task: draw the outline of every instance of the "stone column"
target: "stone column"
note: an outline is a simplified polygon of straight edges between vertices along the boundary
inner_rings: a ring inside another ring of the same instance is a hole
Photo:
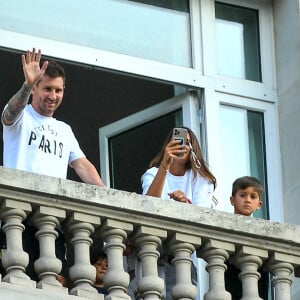
[[[209,290],[204,296],[204,300],[231,300],[231,295],[225,289],[224,274],[227,268],[225,262],[229,257],[229,253],[234,252],[234,244],[216,240],[210,239],[205,242],[203,246],[202,245],[196,253],[201,257],[208,263],[206,268],[209,274]]]
[[[74,287],[71,289],[70,294],[91,299],[99,299],[100,295],[93,286],[96,276],[96,272],[95,267],[90,264],[90,251],[89,249],[92,243],[90,236],[94,231],[94,225],[100,225],[100,218],[96,216],[90,215],[74,212],[68,221],[65,227],[71,234],[72,237],[70,243],[73,248],[74,256],[74,265],[70,268],[69,273],[70,280],[73,282]]]
[[[273,276],[272,280],[272,284],[273,284],[275,290],[276,300],[290,300],[291,298],[291,283],[292,285],[291,275],[293,271],[293,267],[294,266],[289,263],[282,262],[278,262],[273,264],[270,267],[270,271]]]
[[[140,226],[134,234],[133,240],[138,253],[138,257],[141,261],[142,277],[138,282],[137,285],[138,292],[141,297],[146,300],[151,299],[161,299],[161,294],[164,287],[164,283],[163,279],[158,276],[158,270],[157,265],[158,259],[160,255],[158,248],[161,244],[161,238],[165,238],[167,235],[166,231],[150,227]]]
[[[174,257],[172,260],[172,264],[175,268],[176,282],[172,289],[172,293],[173,299],[195,299],[197,294],[197,287],[192,284],[191,271],[191,267],[193,263],[191,256],[195,249],[195,245],[197,248],[201,243],[201,238],[196,236],[181,234],[183,233],[174,233],[171,238],[165,245],[165,247],[168,247],[171,253]]]
[[[232,261],[241,271],[239,277],[242,283],[243,292],[243,296],[240,300],[257,300],[259,299],[264,300],[259,297],[258,288],[258,281],[260,277],[260,273],[256,270],[261,266],[263,261],[268,257],[268,253],[266,250],[245,246],[241,246],[238,252],[233,256]]]
[[[124,299],[130,299],[130,297],[127,293],[129,282],[129,274],[124,271],[123,260],[123,253],[125,249],[125,246],[123,242],[129,232],[133,231],[133,225],[131,224],[120,221],[110,219],[106,219],[104,223],[101,227],[101,235],[103,239],[106,243],[104,247],[104,251],[106,252],[108,260],[108,270],[104,277],[104,284],[107,289],[109,294],[106,298],[106,300],[112,300],[116,297]]]
[[[292,282],[291,275],[294,270],[294,265],[299,265],[299,257],[282,253],[274,252],[270,257],[266,264],[266,268],[273,276],[272,280],[272,284],[275,290],[275,300],[291,300],[291,286]]]
[[[0,217],[5,223],[2,228],[6,236],[7,249],[4,254],[2,258],[2,262],[3,266],[6,271],[6,275],[1,279],[5,282],[17,284],[25,286],[35,287],[36,285],[35,281],[33,281],[25,274],[25,270],[29,262],[29,258],[27,253],[23,251],[22,242],[22,233],[25,227],[22,222],[26,217],[27,213],[31,212],[31,205],[28,203],[17,201],[10,199],[6,199],[2,201],[0,208]]]
[[[61,261],[56,257],[55,246],[55,239],[57,238],[58,234],[55,228],[59,225],[61,220],[65,219],[66,213],[64,210],[60,209],[43,206],[40,206],[34,213],[29,222],[39,229],[36,233],[36,237],[39,242],[40,256],[34,263],[35,272],[36,272],[40,280],[37,285],[38,288],[47,289],[56,287],[58,291],[67,293],[69,291],[67,289],[62,287],[61,283],[57,279],[58,275],[61,271],[62,265]]]

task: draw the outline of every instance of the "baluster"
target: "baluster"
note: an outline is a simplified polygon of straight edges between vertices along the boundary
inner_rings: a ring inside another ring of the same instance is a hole
[[[96,272],[95,267],[90,264],[90,256],[89,249],[92,242],[90,236],[94,231],[94,225],[100,225],[100,218],[95,216],[78,213],[73,213],[66,226],[65,226],[72,235],[70,243],[73,248],[74,256],[74,262],[73,266],[69,269],[69,276],[74,286],[71,290],[70,294],[91,299],[100,299],[102,295],[98,294],[97,290],[92,286],[95,280],[96,276]]]
[[[203,246],[202,245],[196,253],[201,257],[208,263],[206,268],[209,274],[209,290],[204,296],[204,300],[229,300],[233,297],[225,290],[224,274],[227,268],[225,262],[229,257],[229,253],[234,252],[234,244],[229,243],[210,239],[205,242]]]
[[[167,235],[166,231],[148,227],[142,226],[134,233],[133,237],[135,246],[137,248],[138,256],[141,261],[142,274],[142,278],[138,280],[137,287],[139,295],[145,300],[150,299],[161,299],[161,294],[164,287],[164,283],[163,279],[158,276],[157,262],[160,255],[159,251],[157,249],[161,244],[161,238],[165,238]]]
[[[109,219],[107,219],[101,227],[101,235],[103,239],[106,243],[104,247],[104,251],[106,252],[108,260],[108,270],[104,277],[104,284],[108,291],[109,295],[105,296],[106,300],[113,299],[117,297],[125,299],[131,299],[127,293],[129,282],[129,274],[124,271],[123,260],[123,254],[125,247],[123,241],[127,236],[127,232],[131,232],[133,229],[133,225],[128,223],[123,222]]]
[[[25,270],[28,265],[29,261],[29,257],[27,253],[23,251],[22,242],[22,233],[25,227],[21,222],[26,218],[26,214],[31,211],[31,206],[29,203],[25,203],[9,199],[6,199],[1,203],[0,212],[1,210],[0,217],[5,223],[2,228],[6,236],[7,249],[4,254],[2,258],[2,262],[3,266],[6,271],[6,275],[2,278],[4,282],[13,283],[25,286],[34,287],[36,286],[36,282],[30,279],[28,275],[25,274]]]
[[[40,280],[37,285],[38,288],[45,289],[49,288],[53,289],[55,287],[61,292],[67,293],[69,291],[67,289],[62,287],[61,283],[57,279],[58,275],[61,271],[62,267],[62,262],[56,257],[55,246],[55,240],[58,236],[58,232],[54,229],[59,225],[61,220],[65,219],[66,214],[64,210],[50,207],[40,206],[34,213],[30,221],[38,230],[36,233],[36,237],[39,241],[40,257],[35,261],[34,266],[36,272]]]
[[[274,263],[270,268],[270,272],[273,274],[272,283],[275,289],[275,299],[278,300],[290,300],[291,298],[291,288],[292,280],[290,276],[293,271],[293,265],[287,263],[281,262],[282,263],[278,262],[279,263]]]
[[[262,259],[266,259],[268,256],[268,252],[262,249],[259,249],[246,246],[242,246],[237,253],[233,256],[232,261],[241,271],[239,277],[242,282],[243,296],[240,300],[257,300],[259,299],[264,300],[259,297],[258,286],[258,281],[261,276],[257,270],[261,266],[263,261]]]
[[[291,300],[291,286],[292,282],[291,275],[294,270],[293,264],[299,265],[299,257],[294,256],[275,252],[270,257],[266,264],[265,268],[271,273],[273,277],[272,280],[272,284],[275,290],[275,300]]]
[[[174,257],[172,260],[172,264],[175,268],[176,281],[174,286],[172,288],[172,293],[173,299],[195,299],[197,294],[197,287],[192,284],[191,269],[193,261],[191,256],[195,249],[194,245],[200,246],[201,242],[201,238],[199,237],[177,233],[176,232],[166,244],[165,247],[168,247]]]

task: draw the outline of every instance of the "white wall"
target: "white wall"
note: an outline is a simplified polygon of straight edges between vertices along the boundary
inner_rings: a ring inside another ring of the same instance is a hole
[[[300,23],[299,0],[280,1],[274,0],[275,39],[276,45],[277,80],[279,104],[279,119],[282,166],[284,221],[288,223],[300,224],[299,212],[300,210],[300,161],[299,157],[300,151],[300,139],[299,135],[300,131]],[[293,278],[292,299],[300,299],[300,278]]]
[[[300,224],[299,214],[300,208],[300,203],[299,199],[300,193],[300,161],[299,157],[300,151],[300,140],[299,136],[300,128],[300,23],[299,0],[280,1],[274,1],[275,31],[277,74],[277,80],[279,103],[279,115],[280,137],[282,160],[283,194],[284,202],[284,216],[285,222]]]

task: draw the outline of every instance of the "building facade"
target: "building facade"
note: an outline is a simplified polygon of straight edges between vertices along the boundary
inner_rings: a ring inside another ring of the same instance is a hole
[[[299,224],[297,213],[300,208],[298,197],[300,190],[299,161],[297,157],[300,149],[298,112],[300,107],[297,97],[300,91],[298,71],[300,67],[300,5],[298,0],[219,0],[126,1],[122,0],[83,1],[52,1],[51,6],[45,8],[43,3],[33,0],[24,2],[3,0],[0,4],[0,99],[2,107],[22,83],[21,53],[33,47],[41,49],[45,58],[59,60],[68,72],[64,102],[56,116],[71,123],[86,154],[98,167],[107,186],[121,190],[140,193],[140,178],[170,128],[179,125],[188,126],[198,135],[208,162],[217,180],[216,196],[219,202],[218,210],[232,212],[229,200],[231,184],[236,177],[250,175],[258,177],[265,184],[264,206],[258,217],[286,223]],[[294,300],[300,292],[296,283],[293,287]],[[69,178],[76,180],[75,174],[70,173]]]

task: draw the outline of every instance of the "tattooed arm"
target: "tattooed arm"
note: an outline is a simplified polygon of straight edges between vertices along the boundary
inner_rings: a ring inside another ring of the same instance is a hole
[[[32,88],[27,86],[24,82],[22,87],[9,101],[7,106],[4,111],[2,115],[2,123],[8,126],[12,124],[13,124],[27,104],[31,91]]]
[[[3,124],[8,125],[8,126],[14,123],[28,102],[31,91],[33,87],[43,76],[48,65],[48,61],[44,62],[43,66],[40,69],[41,49],[36,54],[36,50],[33,48],[32,52],[28,51],[26,52],[26,56],[22,54],[22,60],[23,70],[25,78],[25,82],[21,88],[9,101],[7,106],[2,115],[2,120]]]

